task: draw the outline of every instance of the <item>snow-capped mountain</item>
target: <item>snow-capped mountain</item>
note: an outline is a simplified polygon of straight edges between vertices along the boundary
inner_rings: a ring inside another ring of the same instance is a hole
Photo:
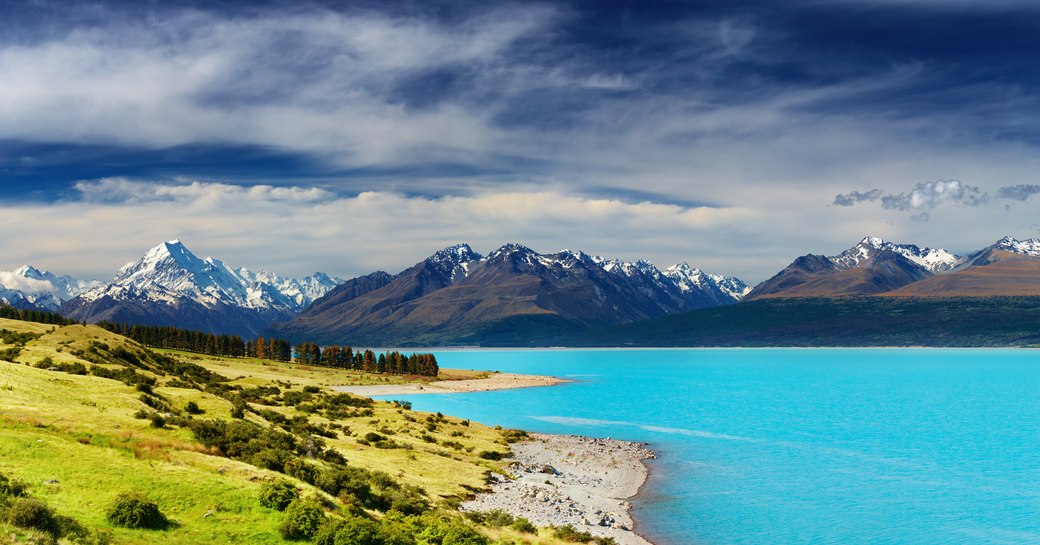
[[[62,303],[103,284],[99,281],[89,280],[77,280],[65,275],[57,275],[47,271],[42,271],[27,265],[12,271],[0,271],[0,302],[21,308],[35,308],[53,311],[58,310]]]
[[[909,260],[933,273],[939,273],[952,269],[961,258],[943,249],[920,248],[912,244],[895,244],[876,237],[867,236],[856,245],[837,256],[829,257],[835,264],[844,269],[853,268],[869,260],[880,252],[885,251],[891,251],[903,256]]]
[[[737,303],[748,289],[739,279],[707,274],[685,264],[675,265],[667,274],[646,260],[628,262],[567,250],[544,255],[520,244],[510,243],[482,256],[463,243],[440,251],[395,276],[378,273],[350,281],[317,302],[290,322],[276,326],[279,334],[295,338],[341,343],[345,338],[370,343],[486,342],[497,337],[519,343],[536,335],[553,335],[577,329],[624,323],[699,308]]]
[[[798,258],[778,274],[756,286],[748,293],[747,298],[770,297],[822,297],[881,294],[886,293],[937,275],[950,272],[962,263],[962,258],[943,249],[922,248],[911,244],[895,244],[876,237],[868,236],[852,247],[835,256],[823,256],[808,254]]]
[[[104,320],[165,325],[251,335],[260,332],[273,321],[288,319],[344,281],[320,273],[300,279],[283,277],[268,271],[253,272],[243,268],[235,269],[214,258],[199,259],[178,240],[171,240],[150,249],[141,259],[124,265],[111,282],[81,294],[62,306],[62,312],[71,317],[92,322]],[[212,318],[200,319],[207,311],[213,311]]]
[[[685,262],[666,268],[663,274],[674,282],[678,288],[684,292],[691,292],[699,290],[712,295],[719,301],[740,301],[752,289],[738,278],[702,272],[699,268],[692,267]]]
[[[993,248],[1019,254],[1035,257],[1040,257],[1040,238],[1036,238],[1023,240],[1018,240],[1010,236],[1006,236],[995,243]]]

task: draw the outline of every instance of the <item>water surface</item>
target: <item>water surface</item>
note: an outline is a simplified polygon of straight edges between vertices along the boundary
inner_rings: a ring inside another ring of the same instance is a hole
[[[828,544],[917,545],[1040,544],[1040,352],[1022,350],[834,349],[722,349],[718,350],[577,350],[445,351],[436,353],[441,366],[563,376],[576,382],[556,387],[463,394],[407,396],[417,410],[438,411],[490,424],[551,433],[569,433],[647,441],[660,457],[651,464],[653,475],[634,506],[640,531],[661,545],[696,544]]]

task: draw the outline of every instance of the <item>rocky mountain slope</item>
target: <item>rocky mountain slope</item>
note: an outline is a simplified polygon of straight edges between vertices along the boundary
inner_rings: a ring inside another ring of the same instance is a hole
[[[942,249],[920,248],[916,245],[894,244],[875,237],[865,237],[858,244],[836,256],[829,257],[810,254],[798,258],[778,274],[758,285],[748,295],[748,299],[768,297],[825,297],[859,295],[871,295],[884,293],[951,270],[959,263],[959,257]]]
[[[566,250],[552,254],[541,254],[519,244],[507,244],[483,257],[464,243],[440,251],[393,277],[380,272],[351,281],[333,291],[288,323],[276,325],[274,334],[327,342],[344,342],[386,344],[477,344],[491,340],[536,338],[603,325],[625,323],[688,310],[738,302],[748,290],[739,279],[707,274],[684,263],[661,271],[648,261],[626,262]]]

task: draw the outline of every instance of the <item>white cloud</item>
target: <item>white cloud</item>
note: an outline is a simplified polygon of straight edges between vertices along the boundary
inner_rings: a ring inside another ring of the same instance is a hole
[[[0,207],[0,238],[5,239],[5,260],[41,262],[56,270],[50,259],[58,260],[61,272],[103,278],[164,239],[180,238],[195,252],[220,258],[235,266],[261,267],[287,274],[305,274],[318,269],[343,276],[364,274],[380,268],[396,272],[449,244],[465,240],[485,253],[507,242],[520,242],[542,251],[555,251],[567,246],[633,259],[641,257],[658,258],[664,266],[680,260],[694,260],[689,244],[675,236],[731,229],[751,219],[748,209],[693,208],[647,202],[633,204],[611,199],[582,197],[554,191],[528,192],[491,192],[467,196],[417,197],[388,192],[364,192],[355,196],[340,196],[317,188],[249,186],[202,182],[160,182],[122,179],[105,179],[77,183],[77,198],[56,203]],[[24,228],[30,220],[35,228]]]
[[[388,98],[393,87],[414,72],[461,64],[496,69],[503,51],[518,39],[544,29],[557,14],[549,7],[494,9],[454,24],[368,13],[341,14],[328,12],[227,19],[197,12],[175,12],[159,26],[146,21],[116,20],[102,28],[76,29],[52,39],[24,45],[6,45],[0,48],[0,70],[6,83],[0,87],[0,138],[160,147],[201,142],[227,142],[274,146],[320,154],[356,165],[388,160],[428,149],[464,152],[478,150],[496,135],[477,111],[465,111],[456,102],[423,112],[408,111]]]

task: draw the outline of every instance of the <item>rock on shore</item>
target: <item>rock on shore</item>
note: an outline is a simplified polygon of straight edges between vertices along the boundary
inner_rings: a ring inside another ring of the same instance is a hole
[[[595,535],[612,537],[621,545],[651,545],[635,532],[627,499],[635,495],[648,476],[648,470],[642,461],[655,456],[644,445],[625,441],[572,436],[532,434],[532,440],[514,444],[510,476],[493,475],[492,492],[480,495],[460,507],[464,511],[487,511],[499,509],[528,519],[537,526],[572,525],[579,530]]]

